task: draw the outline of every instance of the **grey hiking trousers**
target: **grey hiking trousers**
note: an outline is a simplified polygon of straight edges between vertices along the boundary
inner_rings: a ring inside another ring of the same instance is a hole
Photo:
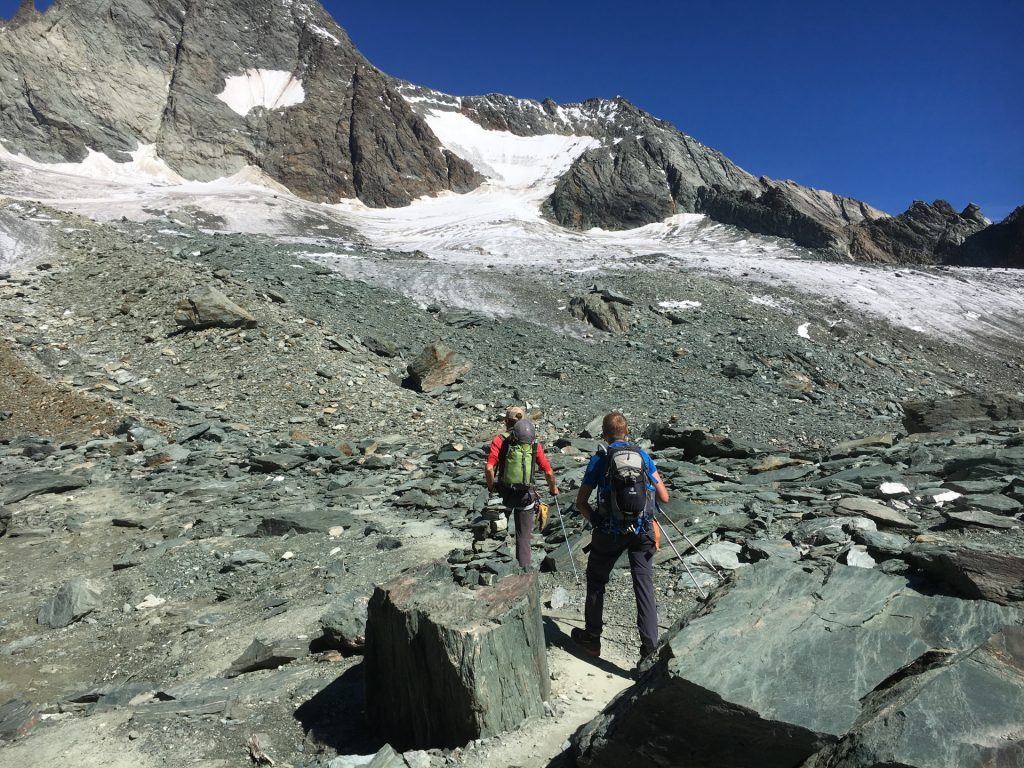
[[[596,529],[593,534],[586,572],[587,590],[585,605],[585,628],[592,636],[601,636],[603,627],[604,595],[611,571],[623,551],[627,551],[637,607],[637,624],[641,642],[641,655],[646,655],[655,649],[659,636],[658,628],[656,598],[653,583],[653,560],[656,550],[653,532],[614,536]]]
[[[531,548],[533,528],[535,523],[536,506],[533,502],[526,507],[509,507],[508,511],[514,519],[515,530],[516,558],[519,565],[524,569],[530,569],[532,555]]]

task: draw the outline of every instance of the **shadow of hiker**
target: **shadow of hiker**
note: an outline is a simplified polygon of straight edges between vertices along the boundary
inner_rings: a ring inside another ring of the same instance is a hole
[[[347,670],[295,710],[294,717],[301,725],[308,739],[336,750],[341,755],[374,755],[386,742],[376,736],[366,719],[364,709],[364,665],[360,662]]]
[[[596,658],[583,651],[558,625],[551,617],[544,616],[543,620],[546,645],[559,647],[577,658],[587,662],[604,672],[632,680],[631,672],[606,659]]]

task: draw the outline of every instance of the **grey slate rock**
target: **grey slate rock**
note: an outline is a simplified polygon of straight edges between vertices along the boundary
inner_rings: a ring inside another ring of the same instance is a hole
[[[994,514],[990,512],[975,510],[941,510],[941,514],[950,527],[959,528],[984,528],[1000,530],[1012,530],[1022,527],[1023,523],[1015,518]]]
[[[802,768],[874,768],[880,766],[900,766],[904,768],[957,768],[961,766],[1024,766],[1024,739],[1020,731],[1020,703],[1024,698],[1024,629],[1008,626],[975,649],[963,654],[937,653],[918,662],[919,670],[896,676],[888,688],[874,692],[867,698],[862,716],[854,728],[837,743],[825,749],[803,764]]]
[[[370,592],[368,590],[350,592],[332,604],[320,620],[324,640],[332,647],[348,652],[362,652],[365,647],[368,605]]]
[[[989,423],[995,420],[1024,418],[1024,396],[1007,393],[965,394],[954,397],[904,402],[902,406],[904,414],[903,423],[909,433],[933,432],[969,428],[974,425]]]
[[[1001,493],[1010,487],[1010,483],[1004,479],[990,479],[992,480],[962,481],[949,481],[942,484],[943,489],[952,490],[965,495],[976,494],[980,494],[984,495]]]
[[[569,537],[570,548],[563,543],[544,557],[540,565],[540,571],[546,572],[573,573],[574,562],[578,573],[585,568],[583,549],[591,543],[591,533],[587,532],[577,535],[570,532]]]
[[[29,733],[41,720],[40,714],[36,706],[29,702],[13,698],[0,705],[0,742],[14,740]]]
[[[375,755],[340,755],[330,760],[327,764],[327,768],[361,768],[368,765]]]
[[[635,323],[623,304],[606,300],[601,296],[593,293],[585,296],[576,296],[569,300],[569,312],[578,320],[586,322],[599,330],[611,333],[620,333],[629,330]]]
[[[960,505],[1000,515],[1014,515],[1024,510],[1024,504],[1007,496],[1000,494],[970,494],[958,500]]]
[[[909,564],[923,571],[951,594],[975,600],[987,600],[1004,605],[1008,605],[1024,601],[1024,558],[990,552],[972,546],[948,547],[920,544],[909,548],[901,555]]]
[[[204,289],[194,292],[180,302],[174,316],[175,323],[187,329],[199,329],[212,327],[229,328],[255,328],[258,322],[249,312],[234,302],[216,288],[209,286]]]
[[[900,556],[911,543],[905,538],[897,534],[879,531],[859,530],[853,532],[852,537],[853,541],[866,547],[869,553],[877,560],[882,561]]]
[[[875,524],[864,518],[842,517],[821,517],[799,521],[785,536],[795,544],[808,546],[845,545],[851,541],[852,533],[857,530],[875,530]]]
[[[768,485],[785,482],[790,483],[810,476],[816,474],[818,468],[814,465],[805,465],[801,466],[789,467],[762,472],[744,479],[746,483],[757,485]]]
[[[401,494],[394,502],[397,507],[409,507],[428,510],[436,509],[442,505],[437,499],[422,491],[417,489],[412,489]]]
[[[66,627],[103,606],[102,591],[98,585],[83,577],[75,577],[63,583],[56,593],[41,609],[37,618],[38,623],[54,628]]]
[[[868,553],[867,547],[860,545],[853,545],[841,554],[838,561],[852,567],[869,568],[875,567],[876,563],[875,559]]]
[[[728,378],[749,378],[755,375],[757,370],[754,366],[744,363],[733,361],[722,364],[722,374]]]
[[[339,526],[350,528],[356,524],[356,519],[348,512],[334,508],[318,508],[292,510],[261,514],[256,531],[256,535],[274,537],[284,535],[292,531],[299,534],[310,533],[326,533]]]
[[[847,497],[836,503],[836,511],[837,515],[857,515],[869,518],[882,527],[889,527],[901,529],[914,529],[918,526],[896,510],[877,501],[861,497]]]
[[[440,341],[436,342],[422,350],[415,360],[408,367],[408,377],[402,385],[417,391],[424,392],[451,385],[462,379],[470,370],[472,366]]]
[[[14,480],[3,487],[2,504],[12,504],[33,496],[44,494],[62,493],[84,487],[89,484],[87,479],[76,475],[61,474],[53,471],[43,471],[17,475]]]
[[[770,558],[776,558],[795,562],[800,560],[800,552],[789,541],[758,539],[750,539],[745,542],[743,550],[743,557],[749,562],[756,562]]]
[[[180,444],[197,439],[205,435],[214,425],[210,422],[203,422],[198,424],[185,427],[178,431],[175,435],[174,442]]]
[[[572,739],[579,766],[631,767],[672,764],[661,757],[685,755],[687,767],[791,768],[834,744],[860,725],[865,712],[865,699],[891,685],[892,680],[935,651],[969,652],[1005,627],[1024,623],[1022,612],[990,603],[920,595],[907,588],[905,580],[862,568],[836,567],[826,574],[776,560],[767,560],[737,571],[730,582],[671,631],[637,685],[625,692]],[[984,696],[984,689],[971,684],[973,695]]]
[[[366,714],[384,740],[400,749],[453,748],[515,728],[527,717],[542,716],[550,685],[542,624],[539,584],[535,573],[506,577],[492,586],[470,591],[455,586],[447,563],[438,561],[413,569],[376,589],[369,605],[364,665],[366,681]]]
[[[235,660],[224,674],[225,678],[232,678],[250,672],[261,670],[275,669],[298,659],[305,657],[308,653],[308,643],[297,639],[284,640],[265,643],[259,639],[255,639],[239,658]]]
[[[256,471],[265,473],[286,472],[301,466],[309,461],[308,457],[290,453],[273,453],[250,457],[249,464]]]
[[[845,441],[836,445],[829,454],[829,458],[836,458],[859,455],[867,451],[884,448],[891,448],[897,436],[893,433],[885,433],[854,440]]]
[[[230,565],[236,567],[259,564],[269,564],[273,559],[267,554],[261,551],[248,549],[249,550],[238,550],[231,553],[227,558]]]
[[[1013,474],[1024,474],[1024,448],[1019,447],[1003,448],[994,448],[990,446],[972,446],[952,451],[950,456],[944,461],[941,471],[942,476],[951,481],[997,479]]]
[[[662,450],[666,448],[677,448],[682,449],[687,460],[697,457],[718,458],[736,458],[743,459],[750,458],[763,451],[758,447],[738,439],[727,436],[712,434],[700,429],[673,426],[665,424],[653,427],[647,434],[655,450]]]

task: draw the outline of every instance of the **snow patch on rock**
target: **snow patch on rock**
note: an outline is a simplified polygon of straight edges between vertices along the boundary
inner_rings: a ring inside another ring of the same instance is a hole
[[[554,135],[518,136],[507,131],[487,130],[461,113],[448,111],[430,110],[425,118],[431,129],[446,148],[473,164],[476,169],[494,182],[506,187],[524,189],[543,184],[553,186],[556,179],[566,171],[579,156],[589,149],[600,146],[600,142],[592,137]]]
[[[10,153],[0,143],[0,160],[12,161],[31,169],[101,180],[125,182],[136,182],[144,179],[150,182],[159,181],[169,184],[180,184],[185,180],[172,170],[156,153],[155,145],[141,144],[131,155],[132,161],[124,163],[119,163],[102,153],[87,148],[88,155],[81,163],[40,163],[23,155]]]
[[[242,74],[225,78],[225,89],[216,97],[225,102],[237,114],[245,116],[258,106],[269,110],[282,109],[300,104],[306,99],[301,80],[289,72],[281,70],[249,69]]]

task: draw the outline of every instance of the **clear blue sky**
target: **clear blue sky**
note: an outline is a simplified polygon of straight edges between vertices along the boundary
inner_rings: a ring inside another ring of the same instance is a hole
[[[360,2],[328,1],[324,3],[370,61],[392,75],[459,96],[494,92],[564,102],[620,95],[721,152],[752,173],[793,180],[867,201],[891,213],[901,213],[914,199],[946,199],[959,209],[976,201],[990,218],[1000,220],[1024,199],[1024,0],[898,0],[839,3],[817,0],[674,2],[655,0],[486,3],[475,0]],[[10,17],[18,0],[0,0],[0,12]]]

